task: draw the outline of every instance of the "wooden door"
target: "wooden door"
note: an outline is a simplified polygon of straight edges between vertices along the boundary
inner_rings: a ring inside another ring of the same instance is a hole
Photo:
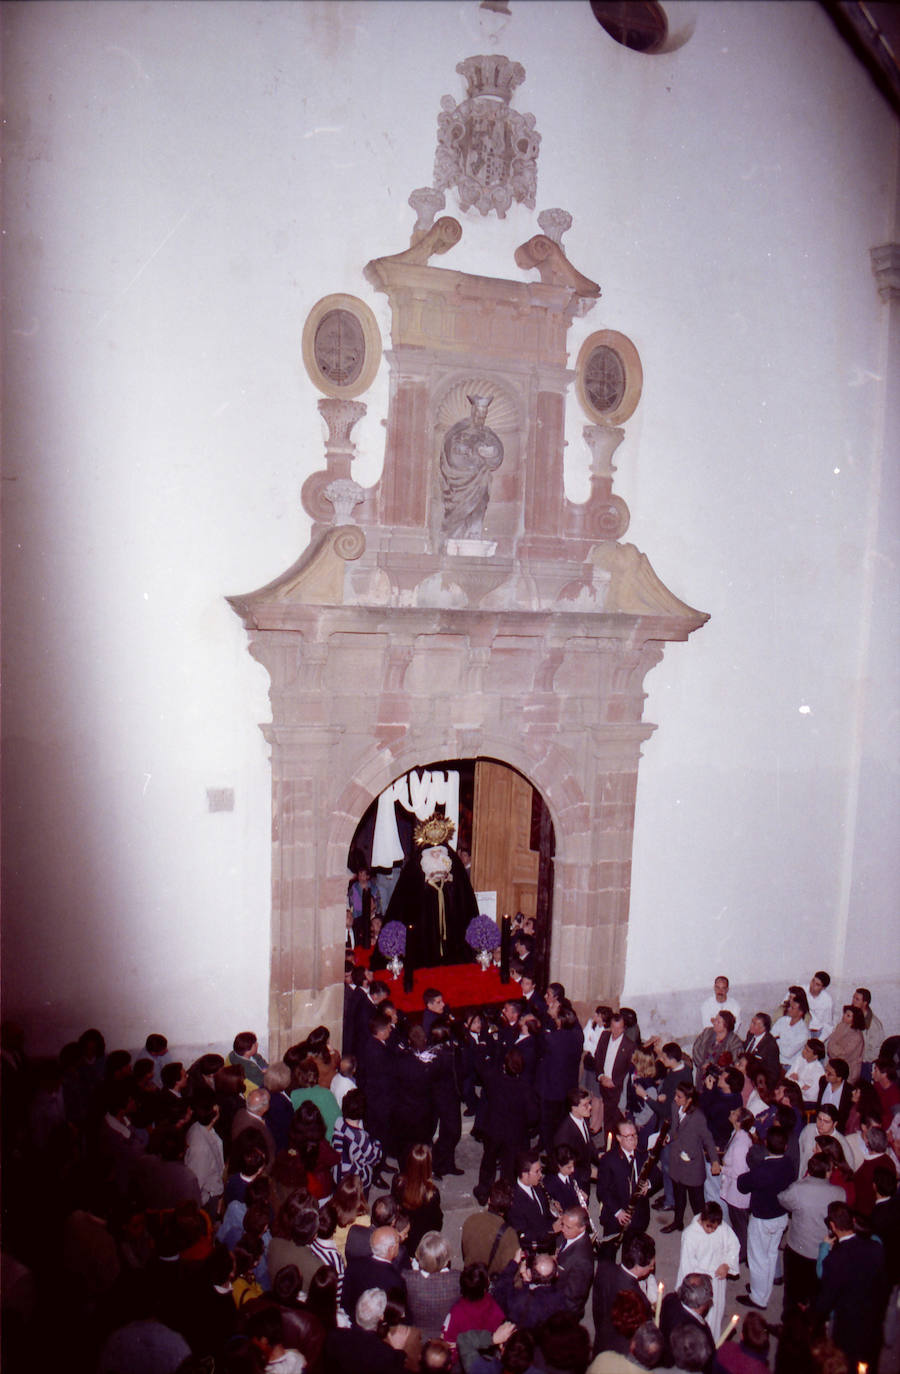
[[[529,916],[537,915],[539,852],[531,848],[532,788],[528,780],[511,768],[501,764],[478,760],[475,766],[471,876],[475,891],[497,891],[497,921],[506,911],[513,917],[518,910]]]

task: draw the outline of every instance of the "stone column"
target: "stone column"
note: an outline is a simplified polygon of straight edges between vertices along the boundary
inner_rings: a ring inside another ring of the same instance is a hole
[[[342,950],[335,912],[342,911],[345,894],[340,891],[340,879],[328,882],[320,817],[328,814],[332,799],[329,758],[341,734],[340,729],[277,725],[262,728],[272,750],[272,943],[270,1024],[282,1049],[292,1042],[294,1029],[304,1024],[304,1007],[324,986],[342,981],[342,968],[337,967],[335,949]]]

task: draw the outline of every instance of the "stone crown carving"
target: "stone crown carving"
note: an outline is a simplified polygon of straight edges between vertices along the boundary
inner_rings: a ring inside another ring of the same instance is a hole
[[[480,55],[467,58],[457,64],[456,71],[466,79],[468,97],[472,99],[481,96],[498,98],[509,105],[515,90],[525,79],[525,70],[521,64],[499,55]]]
[[[506,57],[482,55],[465,59],[456,68],[467,80],[468,98],[458,105],[451,96],[444,96],[438,122],[438,142],[435,161],[434,186],[435,193],[455,186],[463,211],[475,207],[483,216],[495,210],[502,219],[514,201],[534,209],[537,183],[537,160],[541,139],[535,128],[535,116],[510,109],[512,93],[525,77],[524,67]]]

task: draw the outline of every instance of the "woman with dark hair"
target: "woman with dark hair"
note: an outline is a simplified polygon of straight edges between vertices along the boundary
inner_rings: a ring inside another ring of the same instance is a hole
[[[333,1190],[332,1172],[340,1157],[327,1141],[325,1124],[321,1114],[313,1102],[304,1101],[296,1113],[291,1127],[287,1154],[294,1164],[294,1177],[302,1172],[304,1184],[311,1197],[317,1200],[329,1198]],[[274,1167],[273,1178],[280,1179]]]
[[[306,1103],[313,1103],[319,1111],[325,1124],[325,1134],[330,1143],[340,1110],[336,1099],[330,1090],[321,1086],[319,1079],[319,1066],[315,1057],[308,1055],[292,1066],[290,1098],[295,1114]]]
[[[232,1169],[225,1186],[223,1197],[223,1204],[226,1209],[233,1200],[244,1201],[248,1184],[264,1173],[266,1166],[267,1156],[264,1144],[258,1143],[252,1132],[247,1132],[243,1140],[239,1139],[231,1163]]]
[[[187,1072],[187,1080],[181,1095],[189,1100],[215,1098],[215,1075],[225,1065],[224,1057],[215,1053],[209,1053],[201,1056],[193,1062]]]
[[[554,1025],[541,1036],[535,1086],[538,1094],[541,1140],[544,1150],[551,1150],[556,1131],[565,1117],[568,1091],[578,1085],[583,1045],[583,1033],[571,1003],[564,999],[557,1002],[550,1014]]]
[[[845,1005],[840,1020],[826,1042],[827,1053],[830,1058],[840,1057],[848,1064],[850,1081],[855,1082],[859,1077],[864,1054],[865,1042],[865,1022],[863,1013],[860,1008],[850,1005]]]
[[[839,1112],[838,1125],[846,1137],[858,1135],[863,1120],[880,1117],[880,1103],[877,1092],[873,1084],[860,1082],[847,1086],[847,1111],[842,1125]]]
[[[705,1155],[716,1174],[721,1171],[717,1149],[704,1115],[698,1106],[699,1096],[696,1089],[685,1082],[676,1087],[669,1139],[669,1169],[674,1191],[675,1213],[672,1223],[662,1229],[665,1234],[683,1230],[686,1205],[689,1197],[693,1213],[698,1214],[704,1206],[703,1189],[705,1178]]]
[[[482,1053],[490,1047],[490,1038],[487,1019],[482,1011],[474,1011],[466,1018],[461,1039],[461,1089],[466,1116],[475,1116],[475,1129],[480,1130],[479,1110],[480,1101],[477,1089],[482,1080],[481,1073]]]
[[[326,1333],[338,1326],[338,1303],[339,1279],[335,1270],[327,1266],[322,1266],[315,1272],[307,1285],[306,1293],[305,1311],[318,1321]]]
[[[371,1228],[371,1219],[368,1205],[359,1174],[351,1173],[342,1177],[331,1198],[331,1203],[335,1211],[337,1224],[333,1239],[336,1246],[342,1255],[346,1255],[347,1243],[351,1228],[358,1227],[367,1235]]]
[[[330,1091],[332,1081],[340,1066],[340,1054],[330,1043],[330,1030],[321,1024],[310,1033],[306,1042],[307,1055],[315,1061],[318,1071],[318,1083],[320,1087]]]
[[[720,1069],[735,1065],[743,1049],[743,1043],[735,1031],[735,1017],[728,1009],[722,1009],[715,1017],[712,1025],[702,1031],[693,1044],[692,1055],[695,1068],[695,1082],[698,1087],[702,1086],[705,1077],[710,1070],[717,1075]]]
[[[825,1156],[829,1166],[829,1170],[826,1179],[827,1183],[843,1188],[847,1204],[852,1210],[855,1206],[855,1187],[852,1168],[846,1158],[843,1146],[832,1136],[817,1136],[815,1144],[815,1152]]]
[[[214,1075],[215,1091],[215,1102],[219,1109],[219,1114],[215,1127],[223,1142],[224,1151],[227,1156],[231,1146],[233,1121],[238,1111],[245,1106],[244,1089],[244,1072],[239,1066],[227,1064],[221,1067]]]
[[[422,1336],[419,1330],[408,1323],[403,1305],[391,1298],[387,1299],[383,1315],[376,1328],[376,1334],[386,1345],[403,1354],[407,1370],[418,1371],[421,1367]]]
[[[749,1194],[741,1193],[737,1187],[737,1179],[748,1171],[747,1156],[752,1144],[751,1132],[754,1125],[754,1117],[745,1107],[735,1107],[729,1115],[732,1133],[724,1152],[722,1163],[720,1198],[726,1220],[738,1238],[740,1249],[740,1263],[747,1263],[747,1241],[749,1222]]]
[[[334,1208],[329,1201],[319,1207],[319,1226],[317,1235],[310,1243],[310,1248],[326,1266],[333,1269],[338,1276],[340,1291],[346,1266],[344,1254],[337,1249],[333,1239],[337,1224],[337,1216]]]
[[[256,1204],[265,1204],[271,1218],[270,1189],[270,1179],[263,1173],[259,1173],[252,1180],[247,1182],[243,1198],[234,1198],[228,1203],[217,1233],[217,1240],[230,1249],[236,1244],[243,1230],[243,1222],[248,1208]]]
[[[297,1201],[291,1199],[282,1209],[268,1248],[268,1266],[271,1279],[286,1265],[295,1265],[299,1270],[304,1289],[308,1291],[309,1282],[323,1263],[322,1258],[310,1248],[319,1231],[319,1210],[311,1200]]]
[[[431,1148],[428,1144],[416,1143],[409,1152],[403,1173],[396,1175],[392,1183],[391,1193],[409,1219],[411,1225],[406,1247],[410,1253],[414,1253],[426,1231],[440,1231],[443,1224],[443,1216],[440,1193],[433,1181]]]
[[[476,1262],[465,1266],[459,1277],[460,1298],[453,1304],[443,1325],[442,1336],[452,1346],[455,1358],[457,1338],[465,1332],[483,1330],[494,1332],[505,1320],[505,1315],[490,1292],[490,1276],[484,1263]]]

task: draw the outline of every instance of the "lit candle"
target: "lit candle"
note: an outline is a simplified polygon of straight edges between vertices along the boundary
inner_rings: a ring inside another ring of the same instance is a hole
[[[607,1152],[611,1151],[613,1136],[613,1132],[611,1131],[608,1133],[606,1147]]]
[[[868,1364],[864,1362],[859,1362],[857,1368],[857,1374],[868,1374]]]
[[[664,1291],[664,1285],[661,1281],[658,1286],[654,1317],[654,1321],[658,1325],[660,1320],[661,1308]]]
[[[728,1338],[738,1323],[739,1318],[736,1314],[731,1317],[729,1322],[723,1330],[716,1344],[716,1349],[720,1348]]]

